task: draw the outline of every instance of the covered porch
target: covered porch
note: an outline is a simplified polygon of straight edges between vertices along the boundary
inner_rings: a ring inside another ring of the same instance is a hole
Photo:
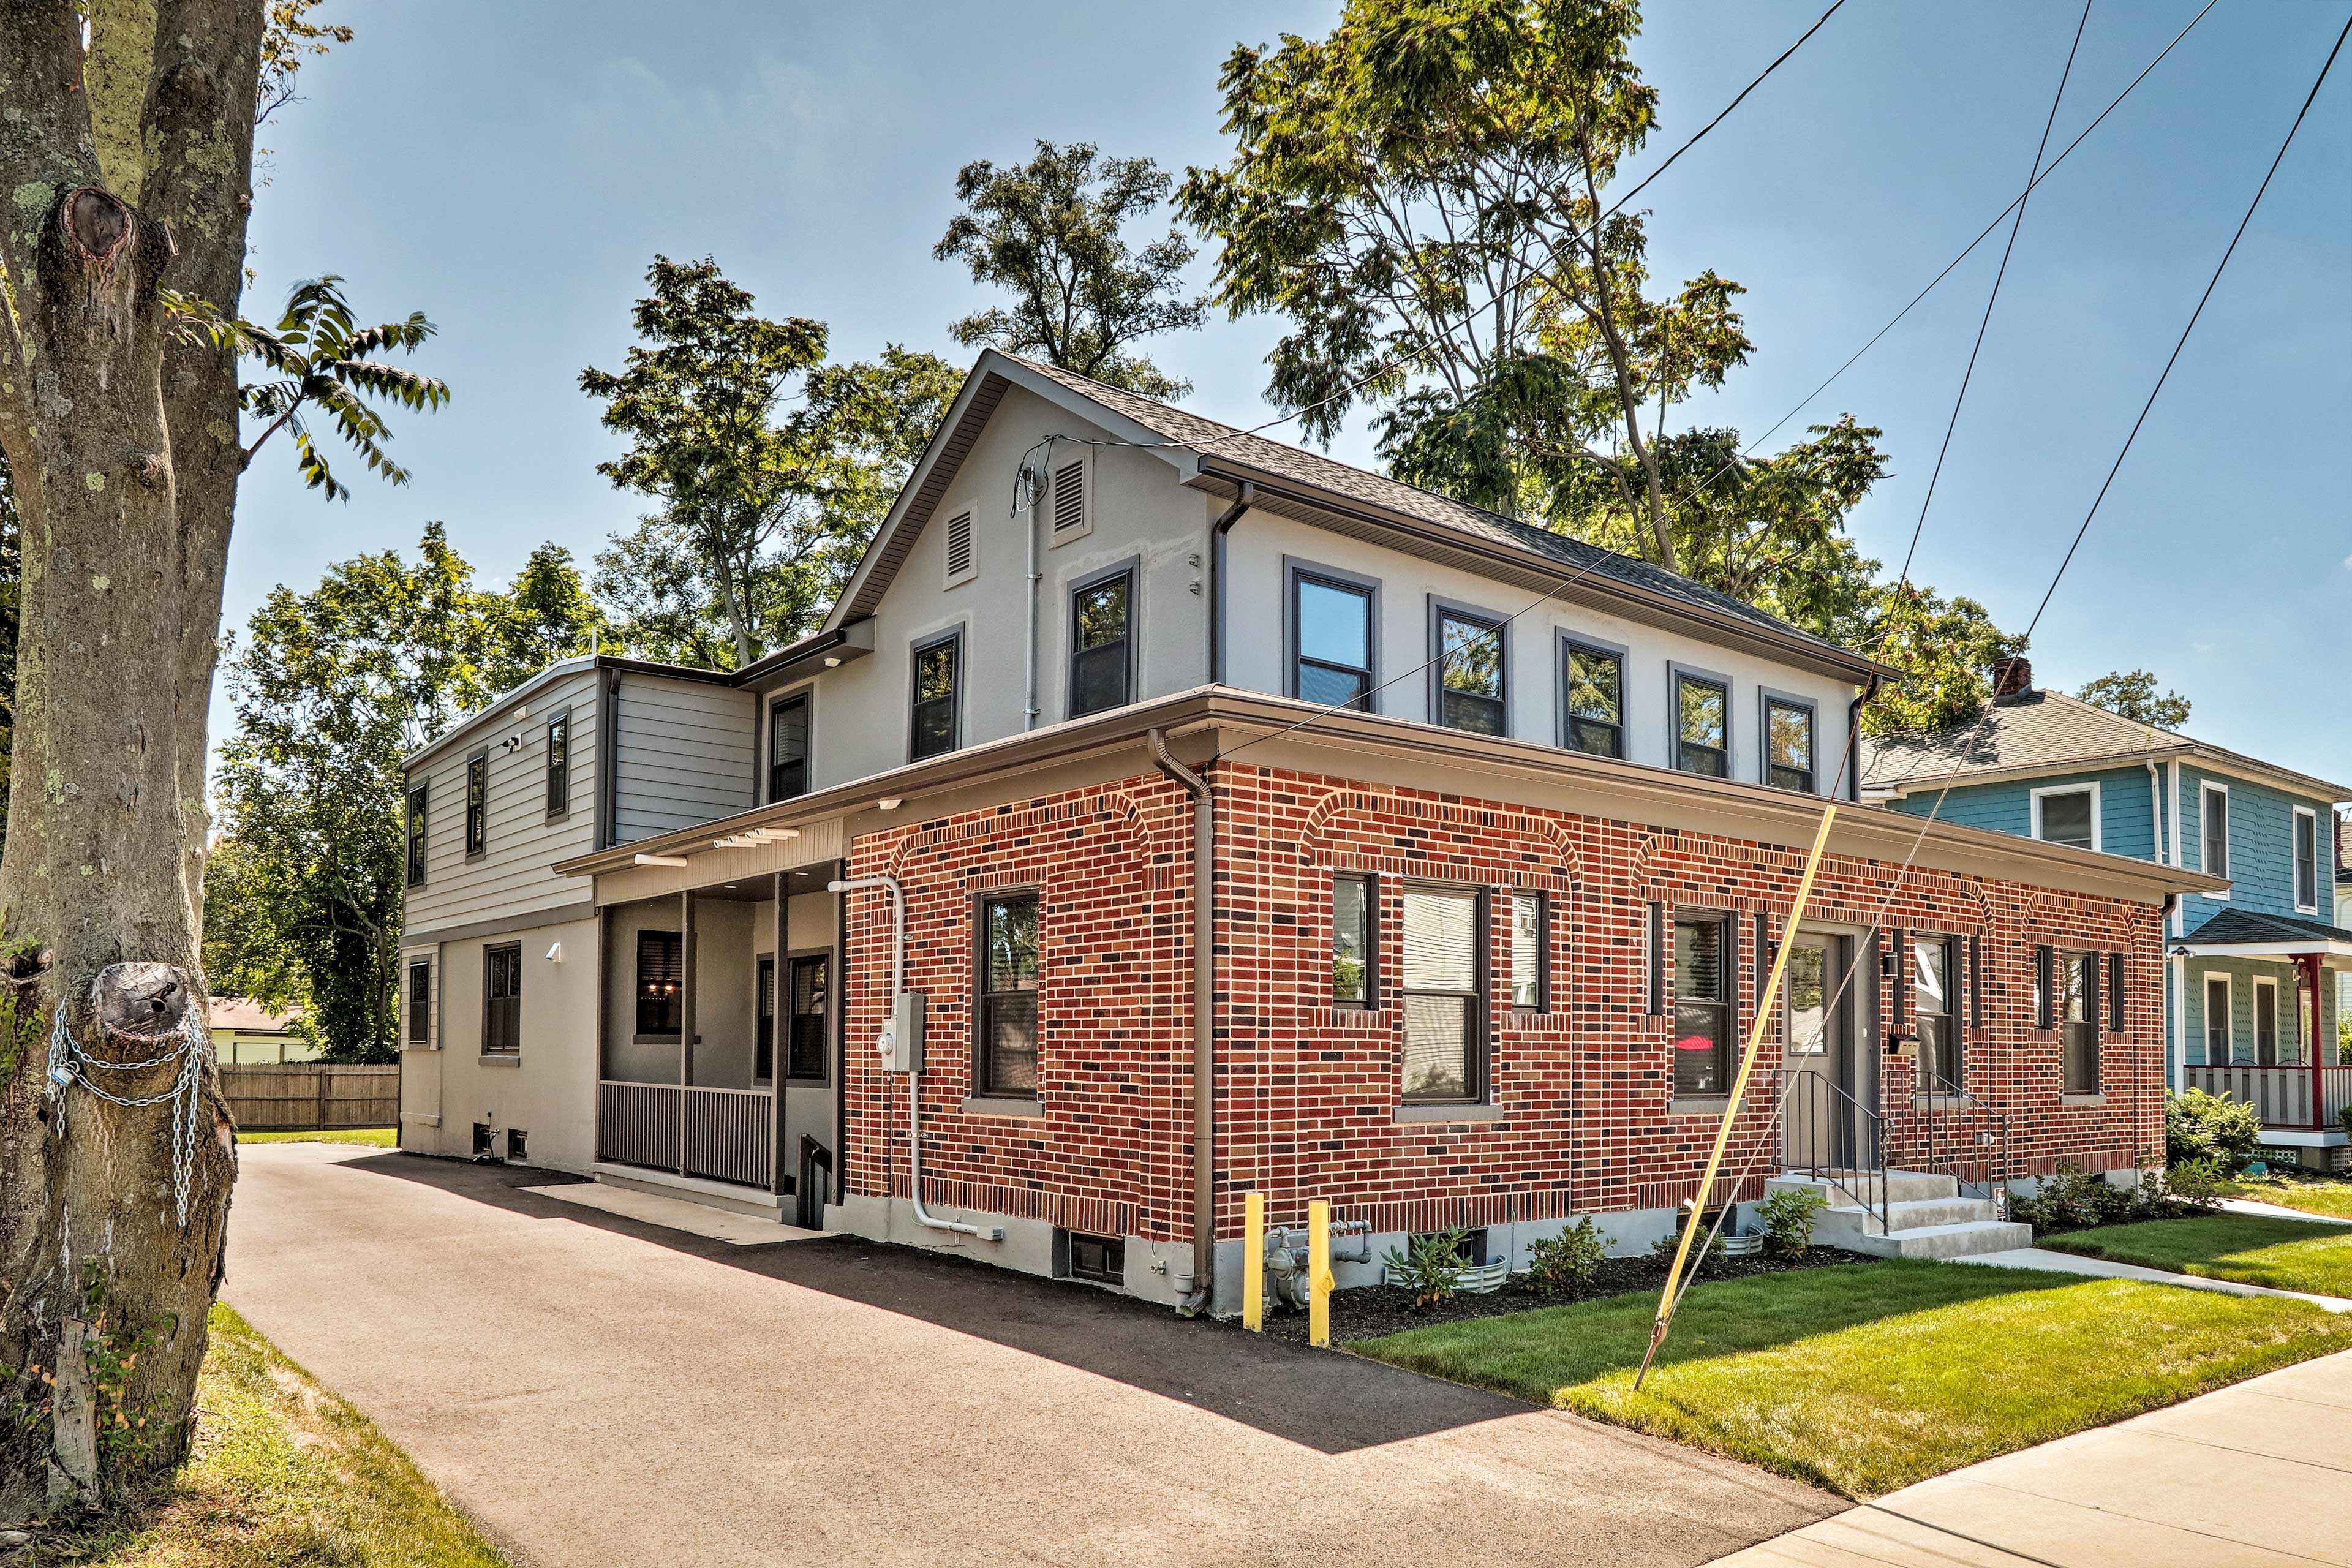
[[[2264,1125],[2266,1141],[2323,1152],[2326,1163],[2340,1163],[2348,1140],[2343,1116],[2352,1100],[2352,1064],[2340,1059],[2334,976],[2352,970],[2352,932],[2315,920],[2230,910],[2215,917],[2168,950],[2180,966],[2189,1049],[2181,1084],[2252,1104]]]

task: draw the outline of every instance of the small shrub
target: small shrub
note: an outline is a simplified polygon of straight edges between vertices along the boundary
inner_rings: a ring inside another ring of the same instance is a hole
[[[1529,1243],[1528,1286],[1536,1294],[1549,1296],[1567,1293],[1592,1282],[1605,1257],[1605,1247],[1590,1216],[1582,1217],[1574,1227],[1556,1236]]]
[[[2082,1228],[2110,1223],[2129,1215],[2138,1195],[2117,1187],[2070,1163],[2061,1163],[2037,1195],[2015,1197],[2011,1202],[2011,1217],[2042,1229]]]
[[[1381,1258],[1387,1268],[1387,1283],[1412,1292],[1414,1310],[1427,1310],[1456,1297],[1469,1266],[1461,1249],[1467,1232],[1458,1229],[1412,1237],[1404,1254],[1391,1247]]]
[[[2252,1106],[2227,1096],[2216,1096],[2193,1088],[2167,1097],[2167,1163],[2202,1159],[2219,1160],[2232,1171],[2242,1167],[2259,1144],[2263,1127]]]
[[[1682,1226],[1681,1223],[1654,1244],[1650,1251],[1653,1260],[1663,1266],[1670,1267],[1680,1243]],[[1705,1245],[1703,1257],[1698,1249],[1694,1251],[1689,1266],[1695,1273],[1709,1264],[1721,1262],[1726,1255],[1721,1236],[1717,1234],[1712,1242]],[[1705,1244],[1706,1232],[1703,1223],[1699,1240]]]
[[[2339,1121],[2348,1136],[2352,1136],[2352,1104],[2347,1104],[2339,1113]]]
[[[2222,1198],[2227,1195],[2229,1176],[2218,1162],[2210,1160],[2191,1160],[2174,1166],[2163,1176],[2168,1194],[2174,1205],[2196,1211],[2209,1211],[2218,1207]]]
[[[1817,1190],[1807,1188],[1784,1188],[1770,1193],[1761,1204],[1766,1251],[1785,1258],[1801,1257],[1811,1245],[1817,1216],[1829,1205],[1825,1196]]]

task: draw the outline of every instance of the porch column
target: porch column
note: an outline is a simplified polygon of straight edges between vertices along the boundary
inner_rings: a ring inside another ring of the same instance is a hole
[[[2322,979],[2322,957],[2316,953],[2294,954],[2294,962],[2303,979],[2303,989],[2308,999],[2305,1013],[2307,1067],[2310,1078],[2312,1128],[2324,1131],[2328,1126],[2326,1111],[2325,1074],[2323,1068],[2325,1055],[2320,1031],[2322,1011],[2319,988]]]
[[[677,1136],[678,1174],[687,1174],[688,1100],[691,1079],[692,1045],[696,1031],[696,976],[693,897],[690,889],[680,893],[680,1008],[678,1127]]]
[[[787,985],[786,936],[789,929],[787,876],[780,871],[772,876],[772,895],[774,907],[772,1014],[770,1023],[772,1113],[770,1145],[772,1195],[781,1196],[784,1191],[787,1160],[784,1147],[787,1071],[786,1011]],[[754,997],[755,1027],[760,998]]]

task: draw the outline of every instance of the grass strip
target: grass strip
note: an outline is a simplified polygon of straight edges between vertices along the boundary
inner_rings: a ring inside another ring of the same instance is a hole
[[[2045,1248],[2200,1277],[2341,1298],[2352,1298],[2352,1228],[2270,1216],[2225,1213],[2211,1215],[2105,1226],[2046,1237],[2037,1244]]]

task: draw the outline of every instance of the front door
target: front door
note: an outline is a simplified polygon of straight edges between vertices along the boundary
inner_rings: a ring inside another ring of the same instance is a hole
[[[1852,1102],[1846,1094],[1850,1052],[1845,1025],[1851,1000],[1840,991],[1846,974],[1846,939],[1801,931],[1790,943],[1783,982],[1782,1036],[1788,1074],[1782,1137],[1785,1163],[1789,1169],[1833,1169],[1843,1167],[1851,1159]]]

